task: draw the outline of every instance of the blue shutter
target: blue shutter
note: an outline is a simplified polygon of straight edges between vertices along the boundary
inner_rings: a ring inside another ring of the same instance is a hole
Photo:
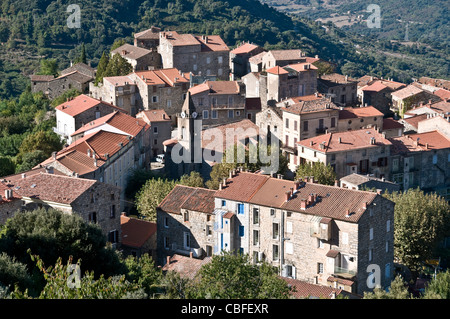
[[[239,236],[242,237],[244,236],[244,226],[240,225],[239,228]]]
[[[244,214],[244,204],[238,204],[238,214]]]

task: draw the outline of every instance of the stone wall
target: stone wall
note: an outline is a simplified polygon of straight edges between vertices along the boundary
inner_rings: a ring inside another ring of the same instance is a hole
[[[6,201],[4,197],[5,194],[1,194],[3,199],[1,200],[0,201],[0,225],[4,225],[5,224],[7,219],[14,217],[15,213],[22,208],[22,201],[19,199],[10,200]]]

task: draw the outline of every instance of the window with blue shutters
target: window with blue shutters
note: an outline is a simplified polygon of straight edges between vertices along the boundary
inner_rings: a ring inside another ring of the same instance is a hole
[[[244,226],[240,225],[239,228],[239,236],[242,237],[244,236]]]
[[[238,214],[244,214],[244,204],[238,204]]]

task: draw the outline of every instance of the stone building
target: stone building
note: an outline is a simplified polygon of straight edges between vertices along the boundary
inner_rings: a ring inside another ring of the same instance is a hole
[[[369,175],[365,175],[353,173],[352,174],[345,176],[340,179],[340,187],[352,189],[357,190],[378,190],[383,194],[386,190],[390,193],[400,190],[400,186],[397,184],[387,180],[384,178],[377,178]]]
[[[89,83],[95,78],[88,75],[82,73],[78,71],[74,71],[55,78],[52,76],[32,75],[30,76],[31,84],[31,89],[33,93],[39,92],[43,92],[49,99],[53,99],[61,95],[65,92],[69,90],[74,89],[82,93],[88,93],[89,89]]]
[[[265,135],[269,138],[273,135],[280,143],[284,140],[283,131],[283,112],[280,107],[272,106],[267,106],[260,111],[256,115],[256,124]]]
[[[438,131],[433,131],[424,133],[406,135],[389,139],[392,143],[390,163],[390,170],[388,178],[400,185],[402,190],[419,187],[425,191],[434,191],[448,199],[450,198],[450,139]]]
[[[138,258],[145,254],[149,254],[155,261],[157,257],[156,250],[157,248],[156,243],[156,223],[140,219],[129,217],[122,213],[120,217],[121,227],[121,247],[125,256],[130,255]]]
[[[361,105],[371,105],[384,114],[388,114],[392,106],[392,100],[391,93],[403,88],[407,86],[402,83],[389,80],[375,79],[371,78],[366,84],[362,86],[357,89],[358,94],[358,98]]]
[[[176,120],[175,115],[181,112],[181,108],[184,102],[189,85],[189,79],[188,75],[175,68],[166,69],[143,71],[138,71],[131,74],[129,76],[136,84],[138,92],[137,96],[136,105],[137,109],[142,110],[148,110],[163,109],[169,116],[172,120],[172,124],[176,124]]]
[[[214,197],[215,191],[202,188],[197,188],[180,185],[176,185],[174,189],[167,195],[157,208],[157,238],[158,256],[159,264],[164,264],[167,257],[176,254],[188,256],[193,252],[193,257],[200,258],[204,256],[210,256],[213,254],[214,242],[215,214],[214,216]]]
[[[343,132],[329,133],[310,138],[297,142],[299,164],[314,162],[321,162],[326,165],[330,164],[336,173],[337,179],[353,173],[364,174],[372,174],[376,177],[384,177],[389,179],[389,158],[391,154],[391,148],[392,144],[390,140],[386,139],[384,135],[377,130],[371,128],[369,129],[355,130]]]
[[[216,35],[206,36],[195,36],[191,34],[181,34],[175,31],[165,31],[160,33],[158,52],[161,55],[163,68],[176,68],[187,73],[191,72],[196,75],[205,75],[207,76],[214,75],[221,80],[228,80],[230,75],[229,56],[230,50],[221,37]]]
[[[15,213],[22,209],[22,204],[21,197],[17,195],[15,191],[11,187],[7,185],[7,181],[4,179],[0,179],[0,225],[5,225],[7,219],[14,217]]]
[[[251,70],[249,59],[254,56],[262,52],[264,52],[264,48],[254,44],[248,42],[242,44],[236,48],[230,51],[230,56],[229,54],[230,62],[230,68],[232,80],[240,78],[245,75],[252,71]]]
[[[158,69],[162,67],[161,59],[160,56],[155,49],[150,50],[140,47],[129,44],[125,44],[114,50],[110,52],[112,57],[116,54],[121,55],[126,61],[132,65],[133,71],[146,70]]]
[[[329,74],[321,75],[318,80],[317,86],[319,92],[325,95],[330,96],[332,100],[336,105],[341,106],[354,106],[358,103],[357,94],[357,80],[352,79],[345,75],[335,73]]]
[[[404,131],[404,125],[402,124],[398,121],[392,118],[383,118],[383,133],[385,133],[386,138],[388,138],[398,136],[402,136]]]
[[[246,118],[246,104],[245,87],[242,82],[234,81],[207,81],[204,83],[193,87],[189,89],[190,95],[197,118],[202,120],[202,125],[204,126],[224,124],[241,120]]]
[[[70,99],[56,107],[56,118],[57,126],[53,130],[56,134],[60,135],[62,139],[65,139],[69,145],[72,141],[71,135],[76,131],[84,125],[92,121],[115,111],[119,111],[126,112],[126,111],[112,104],[82,94]]]
[[[299,163],[296,143],[302,140],[323,134],[327,132],[336,132],[338,128],[338,124],[339,108],[327,98],[318,98],[304,101],[281,108],[283,116],[283,133],[281,141],[289,163],[289,170],[294,171]]]
[[[171,138],[172,131],[171,128],[171,119],[164,110],[145,110],[147,111],[142,111],[136,115],[136,118],[139,118],[145,121],[150,127],[150,142],[152,153],[153,158],[160,154],[164,154],[164,149],[163,142]]]
[[[98,84],[98,87],[91,81],[89,90],[91,97],[98,99],[117,106],[125,110],[129,115],[135,116],[137,112],[137,88],[136,84],[132,78],[128,76],[116,76],[112,77],[103,77],[103,82]]]
[[[359,107],[348,107],[339,109],[338,131],[356,130],[366,128],[373,128],[383,130],[383,118],[384,114],[382,113],[376,108],[372,106],[363,106]]]
[[[306,57],[304,53],[299,49],[293,49],[291,50],[270,50],[262,55],[262,70],[266,70],[272,68],[276,66],[283,67],[290,64],[294,64],[302,62],[306,62]]]
[[[43,207],[56,209],[68,213],[72,213],[80,215],[84,221],[94,223],[99,225],[104,235],[107,236],[109,243],[120,243],[120,189],[114,186],[99,182],[95,180],[43,173],[30,176],[25,176],[21,179],[17,179],[8,184],[21,199],[23,203],[22,209],[27,210],[32,210]]]
[[[372,289],[366,285],[369,274],[367,270],[368,266],[378,265],[378,270],[375,275],[381,287],[388,287],[393,277],[393,249],[394,203],[373,192],[364,192],[317,184],[311,181],[292,181],[261,175],[236,171],[215,195],[216,211],[221,212],[222,216],[234,215],[235,223],[233,230],[228,236],[236,241],[231,246],[232,250],[248,253],[255,263],[265,260],[279,269],[281,276],[297,279],[311,283],[338,287],[353,293],[361,294]],[[222,242],[217,241],[219,254]],[[219,231],[218,238],[226,238]]]
[[[153,49],[157,49],[157,48],[159,44],[159,33],[161,32],[161,28],[153,26],[152,27],[148,29],[134,34],[134,46],[140,47],[149,50]]]

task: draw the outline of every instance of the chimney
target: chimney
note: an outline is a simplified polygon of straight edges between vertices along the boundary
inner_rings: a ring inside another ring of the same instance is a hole
[[[378,195],[381,195],[382,191],[382,189],[377,189],[376,191]]]
[[[347,208],[345,217],[350,217],[350,209],[349,211]]]
[[[192,257],[193,259],[193,252],[191,250],[189,255],[191,259]]]
[[[299,187],[300,189],[300,180],[299,182],[298,180],[294,182],[294,190],[295,192],[298,191]]]
[[[292,196],[294,192],[294,188],[292,186],[290,189],[290,195]]]
[[[301,203],[301,210],[306,210],[307,203],[306,200],[302,200]]]
[[[8,200],[10,197],[10,192],[9,191],[11,190],[7,189],[5,191],[5,200]]]
[[[170,263],[170,256],[167,256],[167,260],[166,264],[169,265]]]
[[[24,179],[26,178],[26,173],[22,173],[21,175],[23,180]]]
[[[417,146],[419,146],[419,142],[420,138],[417,138],[415,142],[414,140],[414,145]]]
[[[338,139],[339,144],[340,143],[342,142],[342,138],[340,136]]]
[[[292,192],[288,191],[286,193],[285,191],[285,196],[286,202],[289,201],[290,195],[291,197],[291,193]]]
[[[52,152],[52,155],[53,159],[57,160],[56,159],[57,152]]]
[[[333,291],[331,293],[331,299],[336,299],[336,293],[337,292]]]
[[[91,157],[91,150],[89,149],[87,149],[87,156],[90,157]]]
[[[234,175],[232,170],[230,170],[229,173],[229,177],[230,179],[233,178],[233,174]]]
[[[222,182],[224,188],[225,186],[226,188],[227,180],[226,178],[225,178],[223,178],[223,184]]]
[[[363,209],[367,209],[367,202],[364,202],[363,205]]]
[[[339,187],[339,181],[337,180],[335,180],[334,185],[335,187]]]
[[[223,189],[223,185],[221,182],[219,185],[219,190],[222,190]]]

